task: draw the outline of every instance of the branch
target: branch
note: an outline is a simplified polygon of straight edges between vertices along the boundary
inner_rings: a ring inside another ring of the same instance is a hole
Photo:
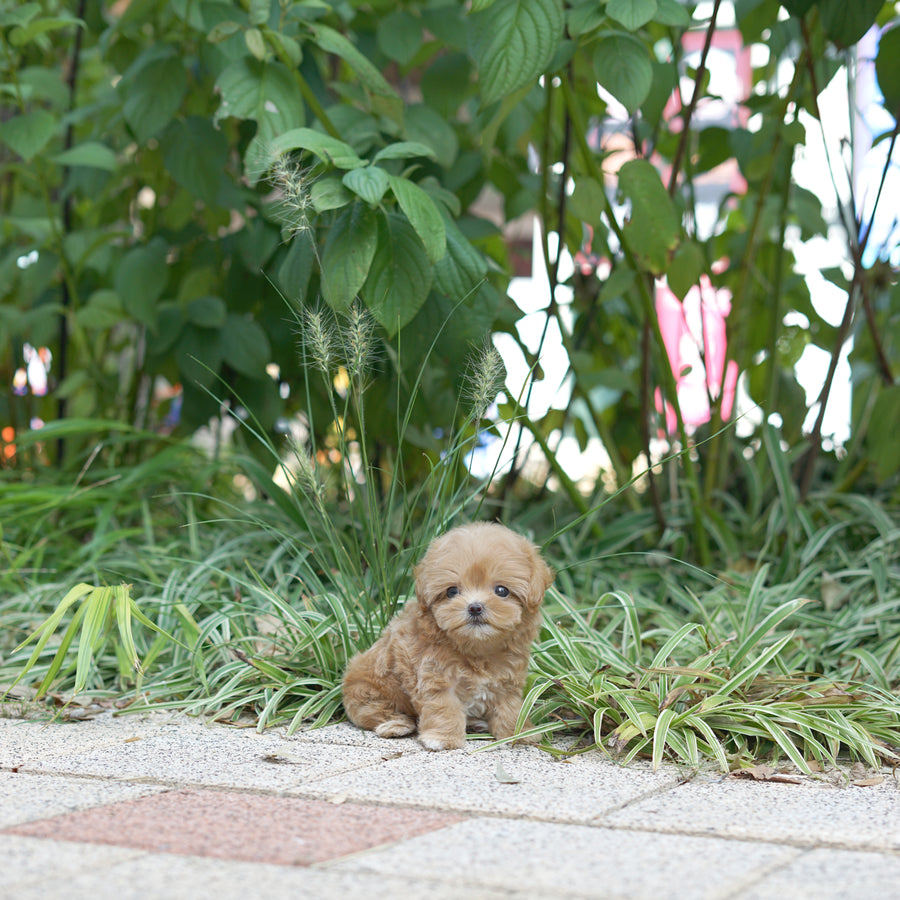
[[[714,6],[706,34],[700,61],[695,78],[691,100],[686,113],[683,118],[683,127],[671,168],[668,189],[670,196],[674,196],[679,171],[685,155],[686,147],[690,132],[690,125],[700,93],[700,83],[706,70],[706,63],[716,25],[717,16],[721,0],[715,0]]]

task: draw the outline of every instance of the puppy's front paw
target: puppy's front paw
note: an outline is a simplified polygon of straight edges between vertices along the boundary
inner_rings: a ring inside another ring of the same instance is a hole
[[[431,731],[427,731],[419,734],[419,739],[422,744],[427,750],[436,751],[458,749],[462,749],[465,745],[465,737],[450,736]]]
[[[376,726],[374,730],[376,735],[385,738],[394,738],[406,736],[412,734],[416,729],[415,721],[411,718],[404,715],[391,719]]]

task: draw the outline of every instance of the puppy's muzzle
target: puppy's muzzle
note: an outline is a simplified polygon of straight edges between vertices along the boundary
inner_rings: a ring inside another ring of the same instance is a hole
[[[474,623],[479,623],[484,620],[485,606],[482,602],[474,601],[467,606],[467,612],[469,620]]]

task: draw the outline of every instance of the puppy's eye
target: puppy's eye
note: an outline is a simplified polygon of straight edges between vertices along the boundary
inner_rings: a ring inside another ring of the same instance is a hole
[[[494,593],[498,596],[502,598],[508,597],[510,593],[509,589],[502,585],[497,585],[494,589]]]
[[[459,587],[454,586],[447,589],[446,596],[449,600],[459,595]]]

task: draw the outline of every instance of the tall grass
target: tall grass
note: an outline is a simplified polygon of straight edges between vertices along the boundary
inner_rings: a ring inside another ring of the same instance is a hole
[[[251,419],[244,426],[266,453],[240,459],[240,471],[254,482],[260,498],[250,501],[199,489],[159,499],[136,487],[142,477],[155,484],[171,467],[130,468],[128,489],[99,468],[66,494],[31,485],[12,493],[20,524],[3,538],[3,553],[13,563],[0,579],[0,681],[60,697],[127,698],[131,709],[168,706],[229,720],[250,716],[259,729],[282,724],[291,732],[340,718],[340,679],[349,656],[372,641],[412,590],[411,567],[433,535],[453,521],[483,515],[490,484],[472,479],[465,463],[497,379],[494,360],[482,352],[473,371],[470,407],[423,479],[408,483],[400,461],[375,464],[358,438],[366,424],[371,325],[355,309],[343,322],[315,310],[298,323],[309,373],[326,388],[328,427],[310,426],[284,447],[271,442]],[[554,501],[528,509],[528,521],[558,524],[544,531],[546,553],[557,572],[534,653],[523,712],[556,753],[596,747],[625,762],[639,756],[697,766],[709,760],[726,770],[762,757],[786,757],[802,769],[848,754],[873,766],[898,760],[900,749],[900,528],[896,510],[863,496],[826,494],[799,505],[788,481],[764,483],[759,471],[781,464],[777,442],[748,463],[746,496],[728,503],[713,535],[721,568],[705,571],[678,558],[690,511],[676,506],[666,511],[671,531],[658,540],[651,511],[624,511],[614,502],[593,511],[595,528],[568,527]],[[76,525],[58,554],[44,529],[47,523]],[[391,441],[404,441],[410,417],[401,414]],[[237,463],[234,457],[219,461],[220,476]],[[318,447],[312,435],[324,433],[328,444]]]

